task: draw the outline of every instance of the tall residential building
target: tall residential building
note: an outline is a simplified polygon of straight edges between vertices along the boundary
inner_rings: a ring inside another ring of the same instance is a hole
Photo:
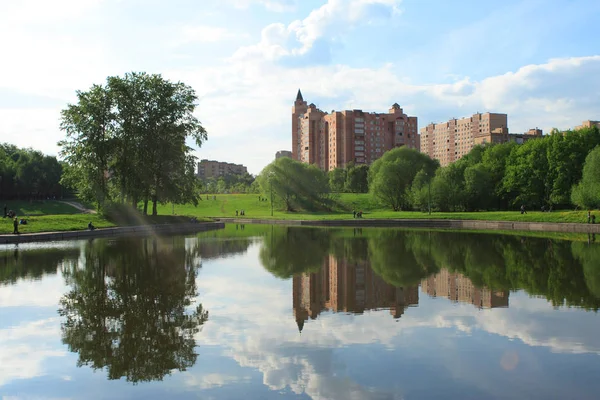
[[[509,134],[507,120],[507,114],[491,113],[477,113],[470,117],[459,119],[454,118],[444,123],[430,124],[420,130],[421,152],[428,154],[431,158],[439,160],[441,166],[446,166],[469,153],[474,146],[489,143],[503,143],[511,141],[521,144],[530,139],[542,137],[543,131],[537,128],[529,130],[522,134]]]
[[[247,168],[243,165],[217,161],[204,159],[198,163],[198,177],[202,179],[213,178],[217,178],[221,176],[230,175],[243,175],[247,174]]]
[[[417,117],[407,116],[398,104],[393,104],[387,113],[372,113],[359,110],[334,111],[327,113],[304,101],[301,91],[299,89],[292,110],[292,159],[316,165],[326,171],[339,167],[343,167],[350,162],[358,164],[370,164],[381,156],[387,151],[396,147],[405,146],[418,150],[420,146],[417,124]]]
[[[378,275],[374,272],[367,261],[350,261],[346,259],[338,259],[330,255],[324,261],[322,268],[317,272],[293,276],[293,310],[299,330],[301,331],[307,319],[315,319],[323,311],[361,313],[367,310],[387,309],[394,318],[400,318],[406,308],[418,304],[418,286],[396,287],[387,283]]]
[[[292,152],[287,150],[281,150],[276,152],[276,157],[274,158],[278,159],[284,157],[292,158]]]
[[[446,269],[443,269],[438,273],[422,280],[421,285],[421,291],[432,297],[444,297],[455,302],[460,302],[469,303],[479,308],[487,308],[508,307],[509,303],[509,291],[503,290],[494,290],[484,287],[478,287],[473,284],[470,279],[461,274],[450,272]]]
[[[508,134],[507,114],[489,113],[477,113],[470,117],[459,119],[454,118],[444,123],[430,124],[420,130],[421,142],[421,152],[428,154],[432,158],[440,161],[441,166],[445,166],[467,154],[475,145],[486,143],[498,143],[505,142]]]

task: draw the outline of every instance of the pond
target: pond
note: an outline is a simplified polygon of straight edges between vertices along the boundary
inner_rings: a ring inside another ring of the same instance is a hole
[[[386,399],[523,399],[596,399],[600,390],[600,246],[593,235],[546,238],[485,233],[362,228],[329,229],[255,225],[227,225],[225,229],[191,236],[63,242],[0,247],[0,398],[146,399],[238,398]]]

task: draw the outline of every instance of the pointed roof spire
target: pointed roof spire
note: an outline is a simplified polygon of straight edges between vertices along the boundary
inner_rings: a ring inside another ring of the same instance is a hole
[[[303,97],[300,89],[298,89],[296,100],[297,101],[303,101]]]

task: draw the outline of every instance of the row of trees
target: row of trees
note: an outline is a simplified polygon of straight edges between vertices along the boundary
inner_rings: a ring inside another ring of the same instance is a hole
[[[0,199],[6,200],[19,199],[27,200],[60,197],[63,193],[63,189],[60,183],[63,167],[55,157],[45,155],[38,151],[18,148],[12,144],[0,144]]]
[[[78,189],[80,196],[86,200],[94,202],[101,208],[112,202],[127,202],[136,207],[141,200],[144,205],[144,213],[147,213],[148,203],[152,201],[152,214],[156,216],[157,202],[192,203],[197,204],[198,184],[195,174],[195,160],[187,143],[190,139],[200,146],[206,139],[206,131],[193,114],[197,97],[192,88],[180,82],[173,83],[160,76],[143,73],[129,73],[122,77],[114,76],[108,77],[105,85],[94,85],[87,91],[77,91],[78,103],[69,105],[62,113],[61,129],[66,132],[66,139],[60,142],[61,154],[68,164],[63,177],[63,181]]]
[[[201,186],[201,193],[259,193],[260,189],[256,181],[254,176],[247,173],[243,175],[229,174],[215,178],[209,178],[202,181]]]
[[[277,160],[265,168],[258,177],[262,193],[273,193],[275,199],[289,210],[300,208],[322,208],[332,204],[324,200],[333,192],[369,192],[383,205],[396,211],[403,210],[469,211],[484,210],[505,210],[517,208],[523,205],[529,208],[564,208],[574,206],[585,208],[600,208],[600,150],[593,151],[600,143],[600,131],[595,127],[572,131],[560,132],[555,130],[551,134],[519,145],[513,142],[500,144],[476,146],[464,157],[445,167],[440,167],[439,161],[430,159],[426,154],[404,147],[390,150],[370,166],[357,166],[350,164],[346,169],[336,168],[326,175],[315,167],[309,167],[292,160]]]

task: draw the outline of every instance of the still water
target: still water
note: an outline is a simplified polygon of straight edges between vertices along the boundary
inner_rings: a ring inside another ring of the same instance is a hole
[[[225,230],[188,237],[84,241],[0,247],[0,399],[240,399],[298,398],[303,399],[598,399],[600,392],[600,246],[592,236],[574,236],[569,240],[486,234],[370,229],[324,229],[244,225],[228,225]]]

